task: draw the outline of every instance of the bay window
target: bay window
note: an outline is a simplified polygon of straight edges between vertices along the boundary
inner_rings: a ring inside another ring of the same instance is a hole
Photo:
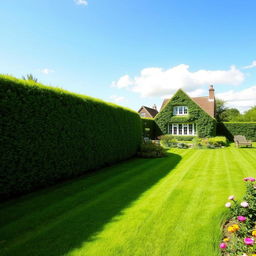
[[[182,135],[193,136],[197,134],[196,131],[196,124],[186,123],[184,124],[169,124],[168,127],[168,133],[174,135]]]

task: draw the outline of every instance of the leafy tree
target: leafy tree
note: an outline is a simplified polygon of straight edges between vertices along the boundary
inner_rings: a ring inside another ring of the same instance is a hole
[[[240,116],[240,113],[238,109],[234,108],[226,108],[220,115],[220,117],[221,121],[225,121],[227,122],[232,121],[234,120]]]
[[[228,109],[225,106],[226,101],[225,103],[225,101],[220,99],[216,99],[216,118],[218,122],[224,121],[222,120],[222,116],[223,112],[224,112]]]
[[[244,114],[240,115],[234,119],[234,121],[249,122],[255,122],[256,120],[256,106],[253,106],[253,107],[246,111]]]
[[[22,76],[23,81],[24,80],[28,80],[31,81],[38,82],[38,79],[31,74],[27,74],[26,76]]]

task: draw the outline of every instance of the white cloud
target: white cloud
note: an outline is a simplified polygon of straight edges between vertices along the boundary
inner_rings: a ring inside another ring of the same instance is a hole
[[[120,77],[117,82],[112,82],[112,87],[121,88],[126,88],[133,84],[133,82],[131,78],[127,75],[123,75],[125,76]]]
[[[88,5],[88,2],[85,0],[74,0],[74,2],[78,5],[84,5],[84,6]]]
[[[194,94],[198,94],[198,90],[202,89],[205,85],[216,84],[234,85],[238,85],[244,81],[244,74],[234,66],[232,66],[227,70],[200,70],[193,72],[189,71],[189,65],[181,64],[166,70],[158,67],[145,68],[141,71],[139,76],[132,78],[127,75],[120,77],[117,81],[112,83],[112,86],[119,88],[128,88],[133,91],[139,94],[143,97],[148,97],[152,96],[161,97],[175,93],[177,89],[182,88],[188,93],[197,90]]]
[[[228,107],[232,107],[237,108],[241,111],[244,111],[250,108],[251,107],[256,105],[256,85],[248,88],[244,89],[240,91],[236,91],[232,90],[225,92],[221,93],[217,93],[216,96],[218,98],[225,100]]]
[[[40,71],[40,72],[47,75],[54,72],[54,70],[46,68],[45,68],[41,70]]]
[[[113,102],[118,103],[126,101],[124,100],[126,99],[122,96],[113,95],[111,96],[110,97],[110,98]]]
[[[254,61],[252,61],[252,63],[250,65],[242,67],[245,69],[250,69],[256,67],[256,60]]]

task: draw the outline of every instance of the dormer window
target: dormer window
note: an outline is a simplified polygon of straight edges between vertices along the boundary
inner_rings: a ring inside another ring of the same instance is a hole
[[[188,107],[186,106],[175,106],[173,109],[173,115],[187,115],[188,113]]]

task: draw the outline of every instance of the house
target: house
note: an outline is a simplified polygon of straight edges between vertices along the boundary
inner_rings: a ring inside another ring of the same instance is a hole
[[[215,117],[216,111],[216,104],[213,85],[209,86],[209,95],[204,97],[190,97],[181,89],[178,90],[171,99],[165,99],[162,104],[161,108],[159,112],[154,119],[158,129],[161,131],[161,134],[171,134],[177,136],[192,136],[207,137],[216,135],[216,121]]]
[[[150,118],[154,118],[158,113],[156,105],[155,104],[152,108],[144,106],[141,107],[138,112],[142,118],[143,117]]]

